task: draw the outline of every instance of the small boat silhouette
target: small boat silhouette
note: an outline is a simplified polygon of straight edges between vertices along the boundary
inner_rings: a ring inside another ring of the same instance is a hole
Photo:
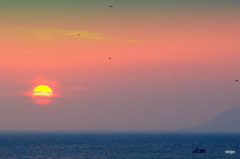
[[[206,150],[205,149],[201,149],[197,148],[193,151],[191,152],[194,153],[206,153]]]

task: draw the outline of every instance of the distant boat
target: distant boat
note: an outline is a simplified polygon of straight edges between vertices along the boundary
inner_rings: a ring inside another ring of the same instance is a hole
[[[206,150],[205,149],[201,149],[197,148],[193,151],[191,152],[194,153],[206,153]]]

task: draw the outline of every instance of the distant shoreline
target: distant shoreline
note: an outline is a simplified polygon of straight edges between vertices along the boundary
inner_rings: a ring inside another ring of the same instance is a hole
[[[192,131],[173,131],[153,130],[135,131],[113,131],[93,130],[2,130],[1,132],[0,130],[0,134],[23,134],[36,133],[40,133],[47,134],[45,133],[64,134],[102,134],[240,134],[240,132],[230,132],[226,131],[212,132],[208,132],[204,131],[200,132]]]

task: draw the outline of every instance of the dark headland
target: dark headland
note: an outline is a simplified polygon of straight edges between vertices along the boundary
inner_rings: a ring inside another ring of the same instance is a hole
[[[236,133],[240,133],[240,107],[236,107],[221,113],[211,120],[199,125],[193,127],[181,129],[181,131],[188,132],[204,132],[209,133],[207,132],[213,133],[217,132]]]

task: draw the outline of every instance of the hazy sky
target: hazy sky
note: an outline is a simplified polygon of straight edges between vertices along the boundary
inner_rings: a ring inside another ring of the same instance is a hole
[[[240,37],[240,2],[235,0],[148,0],[40,0],[0,0],[0,7],[0,130],[171,130],[200,124],[211,119],[221,112],[240,105],[240,83],[234,81],[240,79],[240,49],[239,45]],[[48,104],[41,104],[32,97],[33,88],[42,84],[47,85],[52,88],[54,95]],[[108,8],[111,3],[114,8]]]

